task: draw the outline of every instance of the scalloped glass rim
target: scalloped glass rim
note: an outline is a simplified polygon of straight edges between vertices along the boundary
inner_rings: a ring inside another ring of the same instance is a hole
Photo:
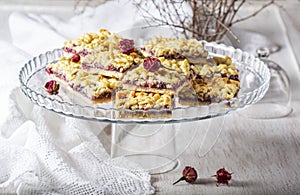
[[[85,105],[61,100],[55,96],[51,96],[46,94],[39,88],[29,84],[38,73],[44,69],[46,65],[57,60],[63,55],[63,51],[60,49],[54,49],[31,59],[20,69],[19,77],[22,92],[34,103],[42,107],[54,112],[68,116],[84,119],[116,123],[171,123],[193,121],[206,119],[223,115],[251,104],[253,104],[260,100],[265,94],[269,86],[270,74],[268,67],[261,61],[252,55],[239,49],[234,48],[223,44],[219,44],[212,42],[201,41],[208,52],[210,56],[224,56],[229,55],[239,70],[239,75],[241,83],[241,89],[237,97],[227,101],[198,106],[181,107],[173,108],[171,117],[163,118],[119,118],[118,115],[121,111],[110,108],[101,107],[101,104],[97,105]],[[246,78],[251,73],[252,77]]]

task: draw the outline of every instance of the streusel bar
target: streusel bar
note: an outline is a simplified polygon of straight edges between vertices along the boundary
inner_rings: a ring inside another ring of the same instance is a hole
[[[175,94],[177,90],[179,90],[186,85],[189,81],[185,75],[178,72],[174,70],[168,69],[163,66],[160,66],[157,71],[153,72],[147,71],[141,63],[140,65],[130,70],[128,70],[122,80],[124,90],[125,89],[150,92],[159,93],[171,93]]]
[[[171,116],[171,111],[174,106],[174,98],[173,94],[165,93],[159,93],[140,91],[121,90],[116,93],[115,102],[114,106],[118,111],[118,117],[125,118],[135,117],[142,118],[159,118],[164,117],[162,118],[167,118]]]

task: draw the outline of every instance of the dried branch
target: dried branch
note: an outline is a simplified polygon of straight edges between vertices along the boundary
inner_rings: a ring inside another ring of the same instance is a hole
[[[148,25],[162,26],[166,25],[172,28],[176,27],[181,30],[186,37],[192,37],[199,40],[202,39],[209,41],[220,41],[226,32],[232,35],[235,39],[239,40],[230,29],[232,25],[243,21],[255,16],[270,5],[274,3],[275,0],[271,0],[254,13],[246,17],[234,21],[236,15],[245,3],[246,0],[170,0],[150,0],[146,1],[140,0],[133,0],[136,6],[144,18],[148,19]],[[154,16],[153,11],[157,12],[159,16]],[[148,8],[152,5],[155,5],[153,10]],[[181,16],[183,12],[185,15]],[[157,2],[163,2],[160,4]]]
[[[231,25],[244,21],[256,16],[258,14],[263,10],[272,4],[274,4],[275,0],[271,0],[271,1],[265,4],[259,9],[253,13],[252,14],[240,19],[236,20],[234,22],[233,21]]]
[[[187,38],[194,38],[199,40],[216,41],[220,41],[227,32],[237,40],[239,40],[230,29],[231,26],[256,16],[259,13],[272,4],[275,4],[275,0],[270,0],[256,11],[246,17],[235,20],[237,14],[246,2],[246,0],[146,0],[131,0],[137,8],[139,12],[144,18],[147,23],[148,27],[169,26],[175,33],[178,29]],[[75,7],[76,9],[81,8],[80,12],[84,12],[87,6],[91,6],[91,2],[96,2],[102,3],[106,0],[77,0]]]

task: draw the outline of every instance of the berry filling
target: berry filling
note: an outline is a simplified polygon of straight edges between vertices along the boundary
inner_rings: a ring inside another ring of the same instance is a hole
[[[145,61],[144,59],[143,65],[146,70],[150,72],[154,72],[158,70],[160,68],[161,64],[160,60],[156,58],[152,57],[149,58],[148,57]]]

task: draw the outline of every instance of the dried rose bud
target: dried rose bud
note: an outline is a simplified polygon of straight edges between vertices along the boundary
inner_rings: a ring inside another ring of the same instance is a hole
[[[180,179],[173,183],[173,185],[174,185],[179,182],[183,180],[184,180],[189,183],[191,183],[195,181],[196,181],[197,177],[197,173],[195,169],[193,167],[187,166],[186,166],[183,171],[182,174],[183,175]]]
[[[219,184],[224,184],[228,185],[228,181],[232,179],[231,178],[232,173],[230,173],[224,168],[219,169],[216,173],[216,175],[213,175],[216,177],[217,181],[217,186],[221,185]]]
[[[78,54],[74,54],[71,59],[72,62],[77,63],[80,61],[80,55]]]
[[[151,72],[155,72],[156,71],[160,68],[161,64],[160,60],[156,58],[152,57],[149,58],[148,57],[145,61],[144,59],[143,65],[146,70]]]
[[[119,44],[119,48],[121,53],[129,55],[130,53],[134,52],[135,48],[134,47],[134,41],[132,40],[126,39],[124,39],[120,41]]]
[[[56,95],[58,94],[60,85],[54,80],[51,80],[49,81],[45,84],[45,88],[47,92],[51,95]]]

